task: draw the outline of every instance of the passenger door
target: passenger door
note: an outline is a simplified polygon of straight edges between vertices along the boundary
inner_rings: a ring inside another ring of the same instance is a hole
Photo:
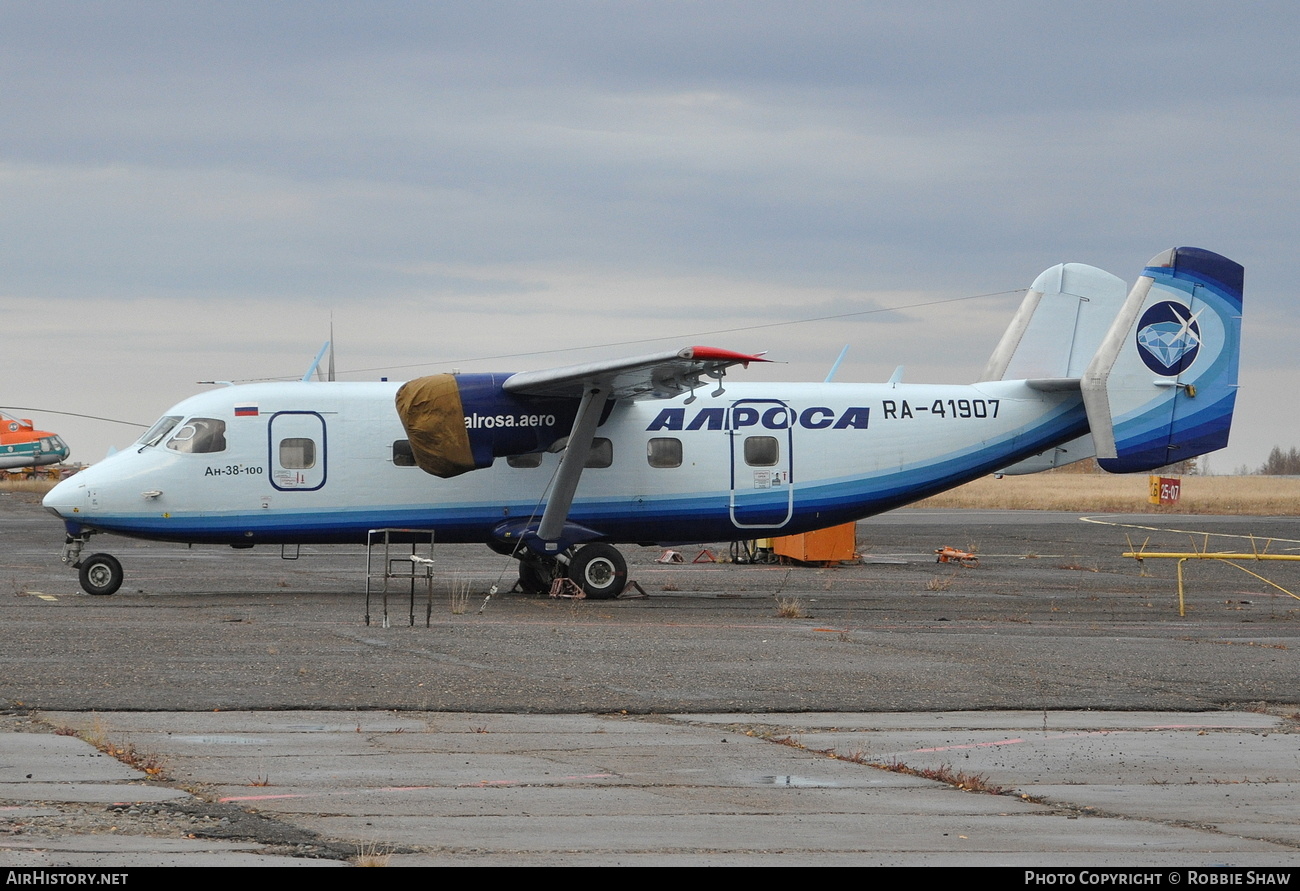
[[[268,424],[270,478],[273,486],[280,491],[314,491],[323,487],[327,477],[327,438],[324,418],[316,412],[302,411],[286,411],[273,414]]]
[[[783,401],[772,399],[747,399],[736,401],[728,411],[727,431],[731,439],[731,481],[730,510],[733,526],[746,529],[777,529],[787,524],[793,514],[794,496],[792,465],[792,430],[795,414]]]

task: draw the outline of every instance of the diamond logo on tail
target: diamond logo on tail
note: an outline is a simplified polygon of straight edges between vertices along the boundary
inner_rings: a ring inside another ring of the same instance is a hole
[[[1166,376],[1175,376],[1189,368],[1197,356],[1201,343],[1201,335],[1198,317],[1203,310],[1194,314],[1189,307],[1174,301],[1165,301],[1154,305],[1143,314],[1137,329],[1136,340],[1142,360],[1153,372]]]

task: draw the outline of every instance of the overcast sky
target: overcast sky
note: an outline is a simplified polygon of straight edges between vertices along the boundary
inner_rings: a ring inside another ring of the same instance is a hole
[[[1247,267],[1242,383],[1232,445],[1209,459],[1214,472],[1261,464],[1272,445],[1300,445],[1300,324],[1286,267],[1298,245],[1298,3],[1065,3],[465,2],[0,2],[0,300],[4,321],[0,403],[150,422],[205,381],[302,375],[334,321],[340,379],[406,378],[446,370],[520,370],[706,342],[788,362],[746,373],[750,379],[821,380],[844,344],[852,345],[838,380],[883,381],[902,363],[910,382],[974,381],[1019,301],[1019,293],[921,307],[950,298],[1015,291],[1058,261],[1090,262],[1132,282],[1148,258],[1173,245],[1208,247]],[[79,460],[96,460],[139,435],[130,427],[24,411],[68,440]]]

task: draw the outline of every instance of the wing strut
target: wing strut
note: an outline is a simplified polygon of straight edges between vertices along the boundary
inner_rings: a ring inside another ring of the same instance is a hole
[[[556,542],[560,538],[594,439],[595,431],[605,402],[611,391],[609,384],[594,384],[585,389],[560,465],[537,532],[538,538],[547,543]]]

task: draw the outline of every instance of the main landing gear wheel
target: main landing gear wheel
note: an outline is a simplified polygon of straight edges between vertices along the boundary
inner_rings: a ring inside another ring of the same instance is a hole
[[[549,561],[533,558],[520,559],[519,566],[519,586],[524,595],[535,596],[549,594],[554,579],[557,575],[557,564],[553,561]]]
[[[589,599],[613,599],[621,593],[626,583],[627,575],[626,561],[620,552],[612,546],[600,542],[582,546],[567,567],[567,576],[581,587]]]
[[[123,572],[120,562],[109,554],[99,553],[84,559],[78,564],[80,585],[88,594],[104,596],[114,594],[122,584]]]

